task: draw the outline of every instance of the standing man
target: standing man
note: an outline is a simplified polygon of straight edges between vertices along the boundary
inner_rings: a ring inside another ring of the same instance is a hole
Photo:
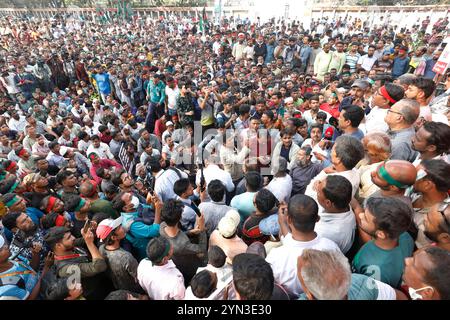
[[[328,43],[323,46],[323,51],[318,54],[316,59],[314,63],[314,73],[319,80],[322,81],[324,80],[324,75],[328,72],[330,64],[332,60],[332,55],[330,51],[330,46]]]
[[[395,79],[404,74],[408,71],[410,59],[407,54],[407,47],[403,46],[401,46],[399,50],[398,55],[393,61],[392,72],[392,77]]]
[[[161,75],[155,74],[152,80],[149,81],[147,88],[147,99],[149,102],[149,106],[147,115],[146,120],[146,128],[149,132],[153,132],[156,120],[161,117],[164,113],[164,104],[166,96],[165,89],[165,85],[162,79]]]

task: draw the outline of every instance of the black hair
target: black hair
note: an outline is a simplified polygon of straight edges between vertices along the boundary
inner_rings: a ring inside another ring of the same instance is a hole
[[[155,173],[159,172],[162,168],[160,163],[160,159],[159,156],[152,156],[148,158],[146,162],[147,162],[147,166],[149,166],[151,170],[151,172]]]
[[[178,223],[181,219],[182,213],[183,213],[184,205],[181,201],[172,199],[171,199],[164,203],[164,204],[161,211],[161,219],[166,222],[167,225],[172,227],[178,224]]]
[[[244,115],[250,112],[251,107],[249,106],[251,105],[246,104],[242,104],[239,108],[239,115]]]
[[[424,167],[427,174],[426,178],[432,181],[435,185],[437,190],[441,192],[447,192],[450,188],[450,164],[449,164],[443,160],[439,159],[431,159],[427,160],[423,160],[420,164]]]
[[[318,213],[318,205],[315,200],[308,196],[300,194],[297,194],[290,199],[288,206],[288,215],[295,229],[301,232],[313,232],[316,223],[319,216]]]
[[[74,211],[80,202],[81,198],[80,196],[76,195],[71,195],[67,197],[67,198],[64,202],[64,206],[66,211],[69,212],[74,212]]]
[[[107,184],[105,188],[101,191],[105,192],[103,193],[114,194],[119,192],[119,188],[115,185],[111,183],[112,184]]]
[[[235,256],[233,260],[233,282],[236,290],[242,299],[249,300],[267,300],[271,298],[274,287],[274,277],[272,269],[269,263],[263,258],[254,254],[241,253]]]
[[[51,149],[51,150],[55,148],[58,144],[59,145],[58,141],[54,140],[56,141],[51,141],[48,145],[49,149]]]
[[[209,248],[208,253],[208,263],[217,268],[221,268],[225,265],[227,256],[226,255],[224,251],[218,246],[214,245]]]
[[[311,101],[313,100],[316,101],[320,101],[319,96],[317,95],[313,95],[307,100]]]
[[[328,175],[326,178],[326,184],[322,191],[327,199],[331,201],[337,209],[345,209],[349,207],[349,204],[352,198],[352,186],[348,179],[338,175]]]
[[[336,155],[341,161],[345,168],[349,170],[353,169],[360,160],[364,158],[365,153],[364,152],[364,148],[362,144],[359,140],[354,137],[346,135],[344,135],[337,138],[335,142],[335,151]]]
[[[44,281],[41,283],[47,283],[41,287],[41,292],[45,298],[45,300],[63,300],[69,297],[68,279],[68,278],[64,277],[66,278],[59,278],[54,280],[56,281],[48,281]]]
[[[404,232],[408,230],[412,222],[412,217],[413,213],[411,207],[404,202],[396,198],[392,198],[370,197],[366,202],[366,207],[375,218],[374,221],[377,230],[381,230],[385,232],[390,239],[397,239]]]
[[[175,182],[173,189],[175,194],[179,196],[180,196],[185,192],[187,191],[190,185],[190,183],[189,179],[185,178],[181,178]]]
[[[350,121],[353,128],[357,128],[360,124],[363,119],[365,114],[363,109],[357,106],[353,105],[349,105],[342,108],[342,109],[346,111],[343,114],[344,119]]]
[[[450,252],[441,248],[433,246],[431,246],[424,249],[428,256],[429,261],[433,264],[432,270],[426,269],[423,278],[424,283],[429,285],[436,289],[439,294],[441,300],[450,300],[450,268],[448,267],[450,264]]]
[[[208,194],[212,200],[212,201],[217,202],[219,202],[223,200],[225,193],[225,187],[221,181],[216,179],[211,181],[210,182],[207,187],[207,190]]]
[[[423,91],[425,96],[423,97],[426,99],[430,97],[432,95],[436,88],[436,86],[435,82],[431,79],[420,77],[413,79],[411,86],[412,85],[418,88]]]
[[[321,111],[320,110],[317,114],[316,119],[321,119],[325,121],[327,118],[327,114],[325,112]]]
[[[164,255],[165,252],[167,247],[171,243],[167,239],[161,236],[159,236],[159,237],[151,239],[148,244],[146,249],[146,253],[148,258],[151,262],[155,264],[159,264],[165,256]]]
[[[55,212],[51,212],[51,213],[46,214],[43,216],[41,221],[43,229],[45,229],[46,230],[51,228],[52,227],[56,226],[56,220],[59,214]]]
[[[56,176],[56,181],[60,184],[62,185],[63,181],[69,177],[70,176],[74,173],[68,170],[64,170],[59,172],[58,173]]]
[[[87,136],[89,135],[84,131],[80,131],[78,135],[79,140],[82,140]]]
[[[137,293],[126,290],[115,290],[108,294],[108,296],[104,299],[107,300],[127,300],[128,298],[128,294],[132,295],[135,298],[139,298],[139,296]]]
[[[93,140],[91,141],[96,140],[100,140],[100,137],[97,135],[95,134],[91,136],[90,140]]]
[[[307,120],[303,118],[298,119],[299,118],[295,118],[297,119],[297,123],[299,125],[295,125],[299,127],[306,125],[307,125]]]
[[[96,175],[101,178],[104,178],[105,170],[104,168],[100,167],[101,168],[97,168],[95,172],[96,172]]]
[[[11,213],[7,213],[2,219],[2,223],[4,227],[10,230],[17,227],[17,221],[18,217],[22,214],[19,212],[9,212]]]
[[[70,233],[70,229],[65,227],[55,226],[49,229],[44,237],[44,240],[53,251],[56,245],[57,244],[62,241],[65,235],[65,234]]]
[[[428,145],[436,145],[436,152],[438,155],[446,153],[449,153],[450,145],[450,126],[443,123],[430,121],[424,123],[423,128],[431,134],[427,140]]]
[[[271,96],[277,96],[278,99],[281,99],[282,97],[282,96],[281,92],[276,92]]]
[[[255,192],[259,190],[261,188],[262,178],[259,172],[254,171],[250,171],[245,174],[246,186],[248,191],[251,192]]]
[[[112,171],[112,176],[111,181],[114,185],[119,186],[120,186],[121,183],[122,185],[122,181],[121,177],[123,173],[125,173],[127,172],[123,169],[121,169],[121,170],[113,172]]]
[[[265,115],[270,118],[271,121],[273,121],[275,116],[274,117],[274,113],[270,110],[267,110],[263,112],[263,115]]]
[[[323,125],[318,123],[313,123],[310,128],[310,131],[311,133],[312,129],[316,128],[320,129],[321,132],[323,132]]]
[[[270,190],[263,188],[256,194],[255,199],[255,207],[261,212],[265,214],[268,214],[274,208],[277,203],[277,199],[276,198]]]
[[[399,85],[391,83],[390,84],[389,82],[384,84],[386,90],[391,98],[395,100],[396,102],[399,101],[404,98],[404,94],[405,92],[403,87]],[[395,102],[394,103],[389,101],[389,105],[393,105]]]
[[[294,134],[294,132],[289,128],[285,128],[281,130],[280,133],[280,137],[282,137],[286,135],[293,136]]]
[[[125,205],[125,203],[122,199],[124,192],[120,192],[114,197],[112,203],[113,209],[117,211],[118,212],[122,212]],[[117,189],[117,186],[116,187]]]
[[[190,283],[192,291],[192,292],[196,297],[201,299],[209,297],[216,289],[218,283],[214,283],[213,278],[210,271],[206,270],[204,270],[200,272],[196,274],[195,274]]]

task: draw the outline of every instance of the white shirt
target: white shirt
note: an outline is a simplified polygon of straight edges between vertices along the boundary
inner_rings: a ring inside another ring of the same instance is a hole
[[[271,265],[274,275],[275,282],[282,286],[286,290],[290,293],[297,296],[304,292],[297,276],[297,260],[299,256],[301,256],[304,249],[329,250],[334,250],[338,251],[339,247],[334,242],[319,235],[312,241],[304,242],[294,240],[289,232],[283,240],[283,245],[277,248],[272,249],[266,259],[267,262]]]
[[[80,140],[77,145],[78,149],[86,153],[86,152],[90,146],[91,145],[91,141],[85,142],[84,140]]]
[[[227,172],[219,168],[217,165],[213,164],[209,164],[206,168],[204,168],[203,172],[206,184],[207,187],[211,180],[219,180],[223,183],[225,187],[228,192],[232,192],[233,191],[235,187],[232,180],[230,173]],[[201,170],[198,170],[196,176],[196,184],[200,186],[201,174]]]
[[[341,251],[345,254],[349,251],[353,243],[355,234],[356,225],[356,221],[355,216],[351,208],[350,211],[342,213],[326,213],[324,212],[320,214],[320,220],[316,223],[315,228],[315,232],[321,236],[330,240],[336,243]]]
[[[185,295],[184,279],[182,274],[176,267],[172,260],[169,260],[168,263],[162,266],[153,266],[152,262],[147,259],[143,259],[139,264],[137,270],[137,277],[140,285],[153,300],[182,300]]]
[[[353,170],[349,170],[341,172],[332,173],[329,175],[339,175],[344,177],[348,180],[349,180],[352,185],[353,190],[352,195],[352,197],[354,197],[358,189],[359,189],[360,177],[357,169],[351,169]],[[317,195],[316,191],[313,190],[314,184],[317,181],[324,179],[328,174],[326,173],[322,170],[314,179],[312,179],[305,192],[305,195],[307,195],[317,200]]]
[[[232,281],[232,269],[231,265],[227,264],[220,268],[217,268],[209,264],[205,267],[197,268],[197,273],[202,272],[200,271],[207,270],[216,273],[218,279],[217,283],[216,290],[210,294],[207,298],[198,298],[194,295],[190,286],[186,289],[185,296],[184,300],[223,300],[226,286]]]
[[[178,144],[174,142],[174,145],[171,151],[169,147],[167,144],[162,147],[162,152],[160,153],[165,153],[167,157],[168,160],[175,159],[177,152],[177,150]]]
[[[87,148],[86,155],[88,155],[93,152],[97,154],[102,159],[114,159],[114,157],[110,150],[109,146],[106,143],[100,142],[100,144],[99,148],[95,148],[93,144],[92,144]]]
[[[163,203],[171,199],[175,199],[177,196],[173,190],[174,183],[179,180],[179,177],[175,171],[171,169],[162,170],[156,175],[155,180],[155,185],[154,190]],[[178,170],[182,178],[188,178],[188,176],[184,171]]]
[[[288,202],[290,198],[292,189],[292,179],[290,175],[286,173],[286,176],[282,177],[274,177],[270,183],[265,188],[272,192],[277,199],[281,202],[282,201]]]
[[[100,125],[99,123],[95,122],[93,122],[93,124],[92,128],[87,126],[84,126],[83,128],[84,130],[90,137],[94,135],[98,135],[99,133],[98,129]]]
[[[370,58],[367,54],[362,56],[358,59],[357,64],[360,64],[363,69],[367,71],[369,71],[372,69],[373,65],[377,59],[378,58],[374,55],[371,57]]]
[[[17,120],[11,117],[11,118],[8,123],[9,129],[19,132],[23,132],[27,124],[26,119],[24,116],[20,116],[19,119],[20,120]]]
[[[176,89],[169,88],[171,87],[166,86],[165,91],[166,94],[168,99],[168,108],[174,110],[172,109],[176,109],[176,105],[177,97],[179,96],[180,92],[179,88],[177,87],[174,88]]]
[[[363,132],[365,134],[372,132],[379,131],[386,133],[387,132],[389,128],[387,124],[384,119],[387,113],[388,109],[384,109],[380,108],[376,105],[371,111],[365,118],[365,122],[361,123],[359,127]]]
[[[313,124],[317,122],[316,119],[314,119],[311,113],[311,110],[307,110],[303,113],[303,117],[308,123],[308,127],[309,127]],[[321,112],[326,113],[327,117],[326,121],[328,122],[331,117],[331,113],[330,115],[328,112],[321,110],[318,111]]]
[[[166,145],[165,138],[169,135],[171,135],[172,137],[173,134],[174,133],[167,130],[165,130],[162,134],[161,141],[163,146]]]

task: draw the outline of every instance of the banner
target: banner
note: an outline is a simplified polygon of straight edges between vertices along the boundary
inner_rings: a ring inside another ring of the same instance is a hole
[[[448,67],[450,62],[450,45],[448,42],[438,60],[434,66],[432,70],[432,71],[442,75],[444,74]]]

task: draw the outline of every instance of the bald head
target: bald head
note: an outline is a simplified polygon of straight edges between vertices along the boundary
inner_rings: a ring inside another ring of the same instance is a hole
[[[97,187],[93,182],[89,181],[86,181],[81,184],[79,189],[80,195],[87,198],[91,198],[97,195]]]
[[[417,173],[416,169],[414,165],[407,161],[401,160],[390,160],[385,163],[385,168],[391,177],[399,182],[404,185],[408,185],[409,186],[414,184],[416,180]]]

